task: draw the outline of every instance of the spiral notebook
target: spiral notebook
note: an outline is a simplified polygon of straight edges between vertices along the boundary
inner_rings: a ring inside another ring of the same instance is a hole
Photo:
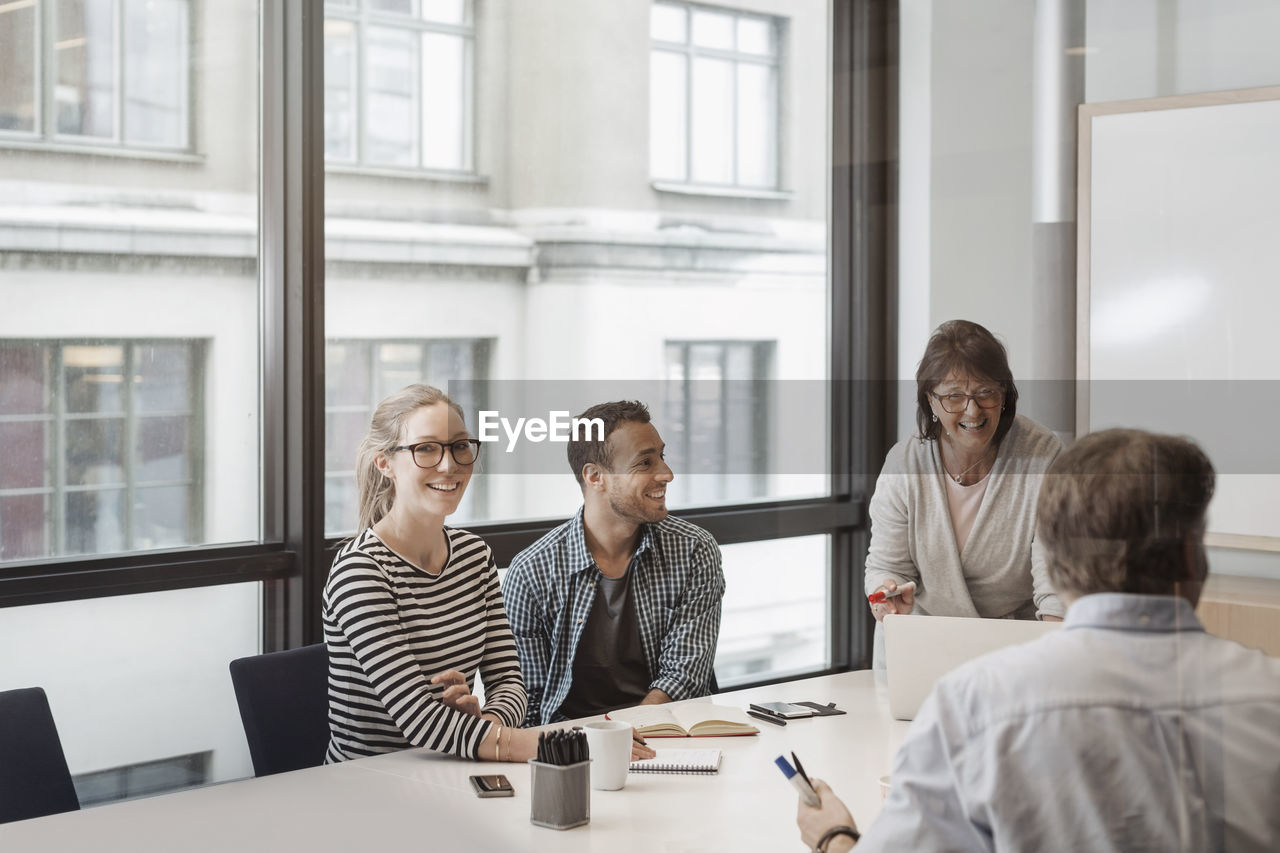
[[[718,772],[722,754],[721,749],[663,749],[656,751],[657,755],[653,758],[634,761],[630,763],[629,768],[631,772],[673,773],[680,774],[708,774]]]

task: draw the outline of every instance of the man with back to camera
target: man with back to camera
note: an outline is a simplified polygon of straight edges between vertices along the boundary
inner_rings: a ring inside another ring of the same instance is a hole
[[[1194,611],[1209,570],[1204,547],[1205,513],[1214,489],[1214,470],[1202,451],[1188,440],[1133,430],[1109,430],[1085,436],[1050,465],[1038,501],[1038,536],[1046,548],[1050,580],[1068,607],[1064,629],[1036,641],[983,656],[939,680],[894,759],[890,793],[879,816],[860,840],[848,810],[826,784],[815,781],[821,807],[799,806],[797,819],[803,840],[815,850],[884,849],[1152,851],[1275,851],[1280,840],[1280,661],[1205,633]]]
[[[664,445],[642,402],[619,401],[594,405],[579,417],[603,421],[603,441],[589,428],[568,443],[568,461],[583,491],[584,505],[575,516],[514,557],[504,582],[503,595],[529,697],[525,726],[593,715],[634,704],[657,704],[709,694],[725,584],[718,545],[705,530],[667,514],[666,489],[675,476],[664,460]]]

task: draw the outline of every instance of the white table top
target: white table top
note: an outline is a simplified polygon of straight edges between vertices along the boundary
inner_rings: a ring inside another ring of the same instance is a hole
[[[797,753],[809,774],[827,780],[850,807],[860,826],[867,826],[880,810],[879,777],[885,774],[909,724],[891,720],[883,675],[862,671],[724,693],[700,700],[742,707],[753,701],[834,701],[847,715],[792,720],[785,728],[755,720],[762,733],[752,737],[652,739],[655,748],[721,748],[725,755],[718,775],[631,774],[621,791],[592,791],[590,824],[561,832],[530,824],[530,774],[528,765],[469,761],[413,750],[106,806],[0,826],[0,850],[275,851],[459,850],[472,851],[654,851],[803,850],[795,825],[796,793],[772,763],[779,754]],[[478,799],[466,779],[475,773],[506,773],[516,790],[513,798]]]

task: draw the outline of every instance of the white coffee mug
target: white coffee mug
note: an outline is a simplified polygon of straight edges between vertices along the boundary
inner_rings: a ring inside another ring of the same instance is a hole
[[[597,790],[619,790],[625,785],[631,756],[632,724],[619,721],[597,721],[584,724],[591,761],[591,788]]]

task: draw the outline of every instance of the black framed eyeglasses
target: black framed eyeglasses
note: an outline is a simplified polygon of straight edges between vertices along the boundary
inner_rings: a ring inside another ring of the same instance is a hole
[[[432,441],[422,442],[409,445],[395,446],[389,449],[394,452],[404,450],[411,451],[414,463],[419,467],[425,469],[435,468],[442,461],[445,448],[449,449],[453,459],[458,465],[471,465],[478,459],[481,442],[477,439],[462,439],[444,444]]]
[[[956,392],[940,395],[932,391],[928,392],[935,398],[946,412],[954,414],[963,412],[972,398],[981,409],[991,409],[1000,405],[1003,397],[1003,392],[999,389],[981,389],[973,394],[967,394]]]

